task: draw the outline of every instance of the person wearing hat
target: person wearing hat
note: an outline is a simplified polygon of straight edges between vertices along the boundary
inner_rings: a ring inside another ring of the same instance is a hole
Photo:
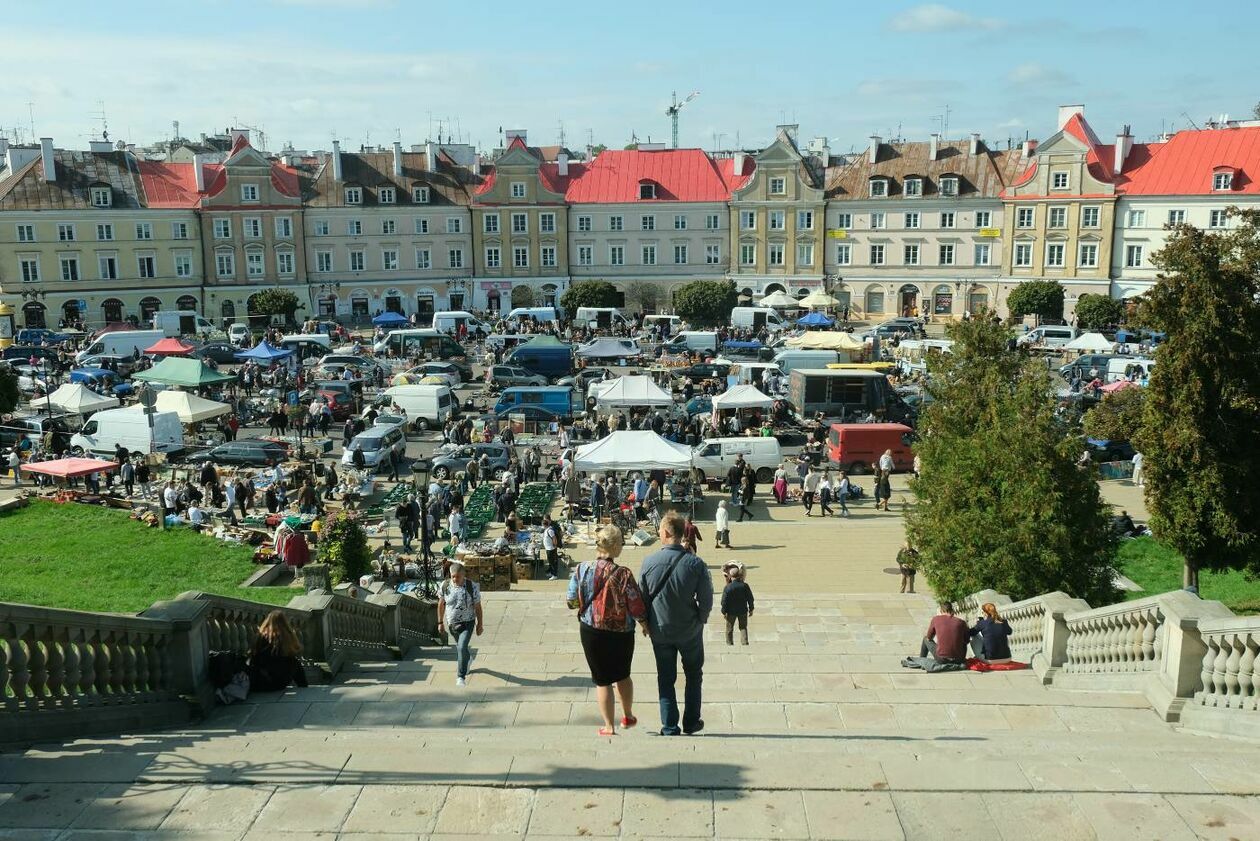
[[[734,645],[734,627],[738,624],[743,645],[749,645],[747,623],[754,610],[754,600],[752,591],[746,582],[746,569],[742,563],[731,562],[723,566],[723,572],[728,581],[721,596],[721,612],[726,622],[726,644]]]
[[[449,565],[450,577],[441,584],[438,596],[438,634],[448,632],[455,641],[457,670],[456,686],[465,686],[472,655],[470,646],[473,633],[483,634],[483,612],[479,585],[467,578],[464,565],[456,560]]]

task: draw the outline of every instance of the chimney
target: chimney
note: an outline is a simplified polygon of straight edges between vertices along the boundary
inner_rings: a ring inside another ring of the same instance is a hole
[[[975,156],[979,154],[980,150],[981,137],[979,133],[973,133],[971,135],[969,151],[969,156]]]
[[[594,160],[595,156],[594,149],[593,145],[588,144],[586,147],[585,161],[589,163]]]
[[[401,177],[403,173],[402,145],[400,141],[393,142],[393,173],[395,177]]]
[[[194,175],[196,187],[199,193],[205,192],[205,180],[203,167],[205,162],[202,154],[198,153],[193,156]]]
[[[44,180],[47,182],[56,182],[56,172],[53,139],[45,137],[40,139],[42,168]]]
[[[1125,162],[1132,148],[1133,140],[1129,125],[1124,125],[1121,131],[1116,137],[1114,155],[1113,174],[1117,175],[1121,174]]]
[[[0,155],[4,155],[7,151],[9,146],[9,142],[7,138],[3,137],[0,137]]]
[[[745,163],[745,153],[741,151],[736,151],[733,156],[733,175],[738,176],[743,174]]]
[[[929,146],[929,160],[933,161],[937,160],[939,149],[940,133],[932,133],[930,137]]]
[[[229,135],[232,147],[235,146],[239,139],[243,138],[248,144],[249,140],[249,130],[245,129],[236,129],[234,128],[229,131]]]
[[[440,150],[440,146],[432,142],[426,142],[425,146],[426,166],[426,171],[432,173],[438,172],[438,157]]]
[[[873,134],[870,138],[870,142],[868,150],[868,162],[872,164],[876,163],[881,137]]]
[[[341,182],[343,179],[343,172],[339,140],[333,139],[332,144],[331,158],[333,169],[333,178],[335,182]]]
[[[1077,105],[1062,105],[1058,107],[1058,128],[1062,129],[1073,116],[1079,114],[1083,116],[1085,106],[1082,103]]]
[[[562,177],[567,177],[569,173],[569,157],[564,151],[558,153],[557,158],[558,175]]]
[[[1032,157],[1037,147],[1037,140],[1028,139],[1023,142],[1021,146],[1021,159],[1026,161]]]
[[[113,144],[107,140],[89,140],[89,151],[95,154],[107,154],[114,150]]]

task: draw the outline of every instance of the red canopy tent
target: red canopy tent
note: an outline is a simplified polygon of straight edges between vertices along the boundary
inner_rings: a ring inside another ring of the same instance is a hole
[[[174,338],[164,338],[148,348],[143,353],[158,356],[169,356],[184,355],[192,351],[194,347],[185,344],[179,340]]]
[[[66,479],[83,477],[96,472],[105,472],[117,469],[120,465],[114,461],[86,458],[64,458],[48,461],[23,463],[20,470],[31,473],[40,473],[58,478]]]

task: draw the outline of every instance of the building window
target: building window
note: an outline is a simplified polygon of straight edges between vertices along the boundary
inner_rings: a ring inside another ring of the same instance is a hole
[[[741,244],[740,249],[740,261],[741,265],[749,266],[756,264],[756,244]]]
[[[1145,210],[1129,210],[1127,215],[1128,221],[1128,227],[1133,228],[1145,227]]]
[[[1059,190],[1066,190],[1069,186],[1069,173],[1065,171],[1054,171],[1051,177],[1052,185],[1052,189]]]
[[[1021,207],[1017,209],[1016,228],[1032,228],[1035,223],[1035,208],[1029,207]]]
[[[905,179],[904,185],[906,197],[918,197],[922,195],[922,180],[918,177]]]
[[[955,264],[955,246],[952,244],[940,244],[938,249],[939,265],[946,266],[951,266]]]
[[[873,244],[869,246],[869,261],[870,265],[876,266],[885,264],[885,246],[881,244]]]
[[[885,179],[881,178],[874,178],[869,181],[869,191],[871,197],[883,197],[887,195],[887,183]]]
[[[352,236],[358,236],[362,235],[362,221],[357,219],[347,220],[347,235]]]
[[[458,217],[446,217],[446,234],[460,234],[462,231],[462,220]]]
[[[720,264],[721,258],[721,245],[706,245],[705,250],[705,263],[708,265],[715,265]]]
[[[257,218],[245,218],[243,221],[243,227],[245,238],[257,239],[262,237],[262,232],[261,219]]]
[[[500,230],[500,218],[498,214],[487,214],[483,216],[483,232],[487,234],[498,234]]]
[[[903,249],[904,259],[904,265],[911,266],[916,266],[920,265],[920,246],[917,244],[906,244]]]
[[[382,269],[388,271],[395,271],[399,269],[399,258],[398,251],[394,249],[387,249],[382,251]]]
[[[955,222],[955,212],[942,212],[940,215],[940,227],[943,229],[953,229],[956,227]]]
[[[18,242],[35,242],[35,233],[34,226],[29,224],[18,224],[16,228]],[[100,239],[99,232],[101,228],[106,226],[98,225],[98,239]]]
[[[655,230],[655,215],[643,215],[641,218],[641,230],[648,231]]]
[[[1232,189],[1232,184],[1233,174],[1229,172],[1222,172],[1213,174],[1213,191],[1227,191]]]
[[[1209,218],[1209,228],[1223,228],[1226,226],[1228,215],[1227,211],[1223,209],[1215,209],[1210,211]]]
[[[940,193],[945,196],[953,197],[958,195],[958,178],[953,176],[946,176],[940,179]]]
[[[577,230],[580,232],[590,232],[592,229],[592,217],[588,215],[581,215],[577,217]]]
[[[512,198],[519,199],[525,198],[526,194],[526,186],[524,182],[513,182],[510,187],[510,194]]]
[[[527,247],[517,247],[513,249],[514,263],[514,267],[519,268],[527,268],[529,265],[529,256]]]
[[[836,261],[837,265],[846,266],[851,265],[851,245],[846,243],[842,243],[836,245]]]
[[[427,270],[432,268],[431,249],[423,248],[419,248],[415,250],[416,264],[417,269]]]
[[[394,235],[396,232],[396,223],[394,219],[381,219],[381,235]]]
[[[682,214],[676,214],[674,217],[674,230],[683,230],[687,229],[687,217]]]
[[[320,251],[316,253],[316,271],[320,273],[326,273],[332,271],[333,256],[331,251]]]
[[[609,261],[611,266],[619,266],[624,265],[624,246],[616,245],[609,247]]]
[[[609,231],[622,231],[624,226],[624,221],[622,215],[614,215],[609,217]]]
[[[975,215],[976,228],[986,228],[991,226],[991,212],[986,210],[987,211],[977,211]]]
[[[428,187],[421,186],[419,187],[413,187],[412,194],[413,203],[426,204],[430,202],[430,191]]]
[[[262,252],[247,252],[246,256],[247,268],[247,276],[252,277],[262,277],[265,273],[264,256]]]
[[[542,246],[540,250],[540,263],[543,268],[552,268],[557,266],[557,250],[556,246]]]
[[[656,185],[652,183],[640,183],[639,188],[639,200],[654,200],[656,197]]]
[[[1013,265],[1017,267],[1031,267],[1032,263],[1032,247],[1031,243],[1017,243],[1014,248],[1013,261]]]
[[[511,215],[512,233],[517,234],[528,233],[528,216],[524,213],[514,213]]]
[[[110,255],[98,255],[98,273],[101,280],[115,280],[118,276],[116,256]],[[229,271],[226,275],[221,272],[219,276],[231,276],[230,263],[229,264]],[[225,256],[232,257],[229,254]]]
[[[973,263],[977,266],[986,266],[990,265],[991,259],[991,245],[986,243],[979,243],[974,245],[973,254]]]
[[[75,241],[75,230],[72,224],[61,223],[63,224],[58,224],[58,240],[64,242]]]
[[[773,243],[768,245],[767,251],[768,257],[768,266],[783,266],[785,263],[785,246],[781,243]]]
[[[1174,226],[1184,224],[1185,220],[1185,210],[1170,210],[1168,213],[1167,225]]]
[[[657,259],[657,252],[655,244],[644,244],[641,248],[641,264],[647,266],[656,265]]]
[[[485,266],[489,269],[497,269],[501,267],[501,252],[499,247],[487,247],[485,250]]]
[[[1125,251],[1125,263],[1126,267],[1133,268],[1142,267],[1143,253],[1144,249],[1142,245],[1127,245]]]
[[[378,202],[381,204],[394,204],[396,195],[394,187],[382,187],[378,189]]]
[[[142,278],[149,279],[156,277],[156,261],[154,256],[150,255],[137,256],[138,277]]]
[[[1067,226],[1066,220],[1067,212],[1067,207],[1058,206],[1049,208],[1048,227],[1061,229]]]
[[[720,226],[720,218],[719,214],[708,214],[706,217],[706,230],[718,230]]]
[[[539,216],[539,227],[540,233],[555,233],[556,227],[556,215],[553,213],[541,213]]]
[[[1078,255],[1078,268],[1096,268],[1098,264],[1098,248],[1097,244],[1089,243],[1084,243],[1079,246]]]
[[[870,226],[872,230],[884,229],[886,226],[886,218],[884,212],[872,212],[871,217],[871,222]]]
[[[188,239],[188,227],[186,222],[173,222],[171,226],[172,234],[172,239],[179,240],[184,240]]]
[[[213,235],[214,239],[231,239],[231,220],[228,218],[215,218],[213,221]],[[112,239],[112,235],[108,238]]]
[[[756,230],[756,211],[745,210],[740,212],[740,224],[741,230]]]
[[[192,276],[192,260],[191,255],[185,254],[176,254],[174,257],[174,264],[175,276],[179,278],[188,278]]]
[[[867,313],[879,314],[884,312],[884,292],[872,289],[867,291],[865,298],[865,309]]]
[[[426,218],[415,218],[413,224],[413,229],[415,234],[429,234],[429,220]]]
[[[1051,268],[1062,268],[1065,264],[1065,243],[1048,243],[1046,247],[1046,267]]]
[[[278,239],[292,239],[292,217],[282,216],[274,219],[275,234]]]
[[[673,262],[677,265],[684,265],[688,263],[688,245],[674,245],[673,250]]]
[[[782,210],[775,210],[769,212],[769,230],[785,230],[786,224],[786,213]]]
[[[1082,208],[1081,214],[1081,228],[1098,228],[1100,225],[1100,208],[1097,206],[1087,206]]]
[[[578,247],[578,263],[582,266],[589,266],[593,265],[593,248],[588,245]]]
[[[235,272],[235,267],[234,255],[229,252],[216,254],[216,275],[220,278],[230,278],[234,276]]]
[[[814,248],[813,244],[807,243],[798,243],[796,249],[796,262],[797,266],[813,266],[813,256]]]
[[[769,192],[773,195],[784,195],[786,192],[786,179],[782,177],[773,177],[769,179]]]
[[[103,208],[112,206],[112,192],[110,188],[93,188],[91,191],[91,202],[93,206]]]
[[[344,200],[347,205],[358,205],[362,203],[362,190],[358,187],[349,187],[344,189]]]
[[[328,220],[316,220],[313,224],[313,234],[316,236],[329,236],[330,232],[330,228]]]
[[[916,229],[920,228],[920,214],[917,212],[909,212],[904,214],[904,227],[907,229]]]
[[[295,267],[294,252],[285,250],[276,252],[277,268],[278,275],[294,275]]]
[[[797,214],[796,230],[813,230],[814,224],[814,215],[812,210],[801,210]]]
[[[73,256],[64,256],[60,258],[61,281],[77,281],[80,279],[78,258]]]
[[[257,184],[241,184],[241,200],[244,202],[257,202],[260,198]]]
[[[448,260],[449,268],[455,268],[462,269],[464,265],[464,259],[463,250],[458,248],[448,249]]]
[[[353,250],[349,252],[349,269],[353,272],[360,272],[365,270],[365,252],[361,250]]]
[[[835,228],[842,230],[849,230],[852,226],[852,217],[851,213],[843,212],[837,214]]]
[[[943,284],[938,286],[933,290],[932,301],[932,311],[934,315],[948,315],[952,313],[953,293],[948,285]]]

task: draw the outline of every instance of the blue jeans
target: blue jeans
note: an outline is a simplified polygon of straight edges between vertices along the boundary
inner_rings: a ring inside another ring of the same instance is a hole
[[[454,625],[449,628],[450,634],[455,639],[457,666],[457,676],[461,678],[467,677],[471,656],[470,646],[476,622],[469,622]]]
[[[703,634],[702,628],[692,639],[679,642],[652,642],[656,662],[659,702],[663,735],[677,735],[681,732],[679,728],[679,714],[675,686],[678,662],[681,657],[685,679],[684,708],[682,719],[682,730],[695,730],[701,720],[702,674],[704,659]]]

